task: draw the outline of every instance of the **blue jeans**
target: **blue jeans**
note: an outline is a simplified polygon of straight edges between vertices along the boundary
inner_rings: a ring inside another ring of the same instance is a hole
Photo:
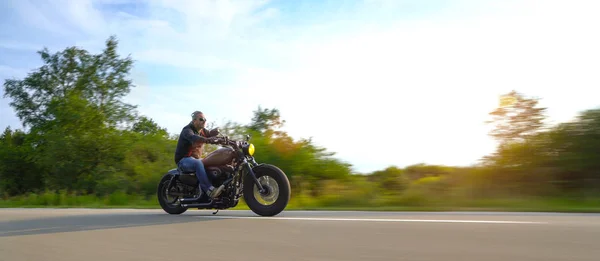
[[[195,171],[196,176],[200,184],[200,187],[203,192],[207,193],[209,189],[212,185],[208,178],[205,168],[201,160],[191,157],[185,157],[180,160],[178,165],[182,170],[188,172]]]

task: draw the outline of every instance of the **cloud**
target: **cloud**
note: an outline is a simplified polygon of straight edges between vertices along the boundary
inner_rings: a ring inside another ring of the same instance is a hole
[[[244,95],[262,92],[259,102],[280,108],[289,120],[289,130],[296,135],[315,136],[316,141],[335,151],[340,152],[340,156],[360,166],[366,166],[371,163],[404,165],[419,162],[433,162],[445,164],[468,164],[493,151],[495,144],[487,135],[489,127],[483,124],[489,113],[497,104],[498,96],[513,89],[542,98],[542,106],[549,106],[553,122],[569,120],[579,111],[597,106],[599,80],[596,76],[599,69],[600,52],[596,47],[600,40],[593,32],[600,19],[595,14],[598,6],[585,6],[581,1],[569,6],[556,2],[544,1],[543,7],[537,2],[524,2],[493,5],[467,6],[460,10],[446,11],[442,18],[403,21],[399,20],[385,26],[366,26],[326,42],[304,42],[303,48],[296,49],[297,67],[293,72],[267,71],[251,71],[239,82],[246,84]],[[376,155],[364,150],[378,146]],[[289,90],[293,95],[282,95]]]
[[[495,144],[487,135],[489,127],[483,124],[501,94],[513,89],[543,98],[542,105],[547,106],[554,121],[568,120],[581,110],[596,106],[600,52],[598,48],[600,41],[595,32],[600,20],[597,1],[571,1],[568,5],[560,1],[494,1],[466,0],[446,1],[370,0],[350,2],[325,1],[314,3],[255,1],[173,1],[81,0],[77,1],[36,1],[36,5],[15,0],[12,6],[20,18],[12,21],[20,31],[27,32],[0,39],[0,47],[13,51],[31,49],[45,44],[59,49],[74,43],[96,52],[103,47],[104,41],[111,33],[118,36],[123,54],[131,53],[137,63],[134,78],[138,86],[127,99],[139,105],[142,113],[153,118],[171,132],[178,132],[192,110],[202,109],[214,120],[227,119],[246,123],[258,105],[279,108],[288,123],[287,129],[296,137],[313,137],[317,143],[339,153],[340,157],[355,164],[360,171],[370,171],[390,165],[402,165],[424,162],[444,164],[469,164],[493,150]],[[55,4],[65,7],[57,11],[50,7]]]
[[[276,8],[267,7],[268,1],[234,1],[230,3],[222,1],[166,1],[154,0],[141,2],[135,1],[37,1],[35,6],[29,2],[16,2],[12,4],[17,14],[11,22],[21,28],[21,33],[12,38],[1,39],[1,47],[11,51],[40,49],[44,46],[50,46],[53,52],[74,44],[95,52],[100,51],[107,37],[114,34],[119,38],[122,54],[131,54],[139,67],[174,67],[197,73],[193,78],[200,73],[224,71],[232,73],[238,70],[257,66],[256,59],[260,58],[265,49],[274,47],[268,45],[260,46],[263,41],[257,33],[260,29],[261,23],[277,15]],[[145,84],[153,87],[141,88],[136,93],[149,92],[164,99],[164,94],[173,95],[172,88],[182,92],[184,99],[190,99],[189,93],[200,88],[196,86],[155,85],[152,79],[146,78]],[[148,107],[157,107],[156,103],[142,106],[142,112]],[[53,11],[52,5],[59,5],[63,7],[58,11]],[[42,36],[36,39],[29,35],[38,33]],[[30,14],[35,14],[38,19],[29,19]],[[212,90],[202,95],[210,95],[216,92]],[[263,63],[269,63],[268,59],[263,59]],[[184,103],[197,103],[193,100]],[[219,89],[217,86],[208,89]],[[203,78],[195,81],[202,82]],[[169,78],[165,74],[162,78]]]
[[[4,65],[0,65],[0,76],[2,76],[6,78],[16,77],[17,78],[25,76],[27,73],[25,70],[11,67],[9,66]]]

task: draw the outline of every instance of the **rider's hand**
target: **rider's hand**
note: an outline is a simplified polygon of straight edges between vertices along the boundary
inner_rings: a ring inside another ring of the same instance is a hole
[[[218,144],[220,143],[218,138],[214,137],[210,137],[212,138],[208,138],[208,143],[211,144]]]

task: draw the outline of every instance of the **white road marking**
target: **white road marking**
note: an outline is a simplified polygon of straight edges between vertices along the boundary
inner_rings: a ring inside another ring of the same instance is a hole
[[[438,220],[430,219],[389,219],[367,218],[330,218],[326,217],[324,218],[302,217],[254,217],[232,216],[198,216],[201,218],[231,219],[252,219],[275,220],[289,220],[312,221],[347,221],[370,222],[418,222],[441,223],[477,223],[500,224],[548,224],[548,222],[526,221],[510,221],[488,220],[456,220],[436,219]]]

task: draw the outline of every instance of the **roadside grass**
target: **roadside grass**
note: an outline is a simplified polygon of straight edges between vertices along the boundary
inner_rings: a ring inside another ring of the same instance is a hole
[[[337,195],[326,195],[316,198],[303,195],[299,195],[291,199],[286,210],[349,210],[372,211],[488,211],[555,212],[600,213],[600,198],[579,199],[559,198],[527,198],[523,197],[503,198],[444,198],[444,199],[414,195],[396,196],[362,197],[344,197]],[[64,192],[46,192],[39,194],[32,193],[14,197],[3,197],[0,201],[0,208],[122,208],[145,209],[161,209],[155,196],[131,195],[120,192],[101,197],[94,195],[77,195]],[[234,210],[248,210],[247,206],[242,200]]]

